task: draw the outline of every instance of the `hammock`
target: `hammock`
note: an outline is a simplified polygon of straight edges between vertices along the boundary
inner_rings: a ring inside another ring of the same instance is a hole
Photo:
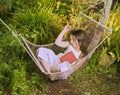
[[[55,80],[62,80],[67,78],[73,73],[77,70],[90,59],[94,52],[103,42],[103,41],[107,39],[112,32],[112,30],[98,22],[89,17],[81,12],[79,12],[79,15],[76,21],[77,23],[74,24],[74,28],[80,28],[84,30],[89,38],[88,42],[87,53],[81,61],[81,58],[80,57],[78,58],[76,63],[72,67],[72,69],[66,70],[68,71],[53,73],[47,73],[43,67],[39,62],[37,59],[36,54],[36,49],[41,48],[39,47],[43,47],[48,48],[52,50],[57,54],[64,51],[62,48],[58,47],[53,43],[44,45],[37,45],[32,43],[23,37],[22,34],[15,34],[15,32],[10,29],[1,18],[0,21],[10,30],[13,35],[19,42],[27,52],[32,59],[41,71],[44,74],[50,78],[50,80],[54,81]],[[102,37],[101,35],[102,33]]]

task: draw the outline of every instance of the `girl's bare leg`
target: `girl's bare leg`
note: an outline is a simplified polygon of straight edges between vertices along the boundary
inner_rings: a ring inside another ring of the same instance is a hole
[[[48,73],[51,73],[50,70],[48,63],[42,59],[38,57],[38,62],[39,60],[40,64],[42,64],[45,69]]]

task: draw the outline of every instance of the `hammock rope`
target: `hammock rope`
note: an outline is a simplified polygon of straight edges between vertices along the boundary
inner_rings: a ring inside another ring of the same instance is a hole
[[[95,20],[86,15],[79,11],[79,15],[82,15],[88,19],[99,25],[109,31],[112,32],[112,29],[109,28],[99,22],[98,22]]]
[[[36,58],[35,56],[26,42],[24,37],[21,35],[21,37],[27,48],[30,53],[29,54],[30,56],[36,64],[41,70],[44,74],[45,72],[43,68],[39,63],[39,62]]]
[[[12,30],[11,30],[7,24],[1,19],[0,20],[7,28],[18,41],[20,44],[26,51],[38,67],[41,71],[43,73],[48,76],[51,80],[56,80],[65,79],[74,72],[82,66],[80,65],[82,65],[91,58],[91,57],[96,49],[109,37],[112,32],[112,29],[110,29],[107,27],[103,25],[99,22],[98,22],[86,15],[81,12],[79,12],[79,14],[74,25],[73,27],[75,27],[75,24],[77,24],[76,22],[77,22],[80,16],[82,16],[86,18],[87,18],[87,20],[91,21],[98,25],[98,28],[102,28],[100,32],[102,32],[103,29],[105,29],[110,32],[102,39],[103,40],[99,42],[82,60],[79,59],[79,57],[75,65],[76,66],[71,67],[73,68],[68,70],[67,71],[54,73],[47,73],[44,68],[39,62],[37,59],[36,54],[36,50],[35,53],[32,51],[32,46],[35,50],[36,49],[40,47],[46,47],[52,49],[54,48],[55,51],[59,51],[58,50],[55,45],[54,43],[43,45],[37,45],[30,42],[23,37],[22,34],[17,34]],[[22,38],[22,42],[21,40]]]

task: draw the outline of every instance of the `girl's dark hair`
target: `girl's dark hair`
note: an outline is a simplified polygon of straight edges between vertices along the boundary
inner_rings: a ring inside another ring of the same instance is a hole
[[[86,55],[87,53],[88,42],[87,44],[88,40],[87,42],[88,38],[86,35],[85,31],[81,30],[83,29],[78,29],[76,30],[71,30],[70,34],[74,36],[75,36],[75,37],[77,40],[80,46],[80,48],[84,55]]]

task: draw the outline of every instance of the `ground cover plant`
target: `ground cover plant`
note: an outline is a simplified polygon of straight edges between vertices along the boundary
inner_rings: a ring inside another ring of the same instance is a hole
[[[25,51],[18,42],[4,26],[0,22],[0,95],[119,95],[120,93],[119,89],[120,89],[120,63],[119,65],[120,58],[120,54],[119,50],[120,46],[120,24],[119,22],[120,6],[117,2],[111,11],[110,17],[106,23],[107,27],[113,28],[114,32],[94,54],[88,63],[69,77],[69,78],[65,80],[52,82],[44,75],[40,71]],[[2,0],[0,4],[0,16],[8,25],[12,29],[17,33],[21,33],[29,40],[34,43],[39,44],[44,44],[54,42],[56,37],[62,29],[63,26],[68,22],[73,25],[77,16],[78,11],[88,8],[88,3],[84,0],[34,0],[36,1],[30,0],[28,3],[28,0]],[[92,17],[94,13],[92,9],[85,12]],[[108,56],[115,61],[111,63],[105,61]]]

